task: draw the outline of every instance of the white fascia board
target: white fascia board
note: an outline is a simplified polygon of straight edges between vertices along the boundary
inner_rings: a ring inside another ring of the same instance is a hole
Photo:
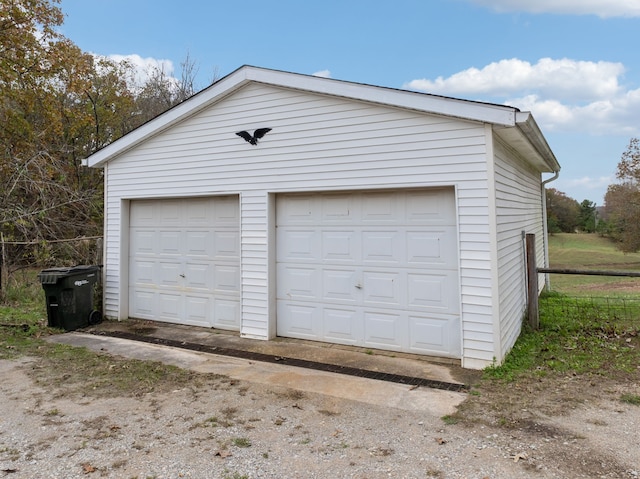
[[[338,80],[253,67],[247,67],[247,78],[252,81],[316,93],[342,97],[414,110],[429,113],[455,117],[463,119],[495,124],[502,126],[514,126],[517,109],[512,107],[471,101],[428,94]]]
[[[553,172],[559,172],[561,168],[559,163],[545,138],[535,120],[530,112],[516,112],[516,124],[518,128],[524,135],[540,156]]]

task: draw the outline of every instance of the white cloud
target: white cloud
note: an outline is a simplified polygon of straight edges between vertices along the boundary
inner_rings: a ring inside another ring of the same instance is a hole
[[[603,176],[596,178],[585,176],[584,177],[568,180],[566,180],[562,183],[565,184],[569,187],[582,187],[588,189],[600,189],[609,185],[615,180],[612,176]]]
[[[133,67],[133,81],[135,85],[139,86],[144,84],[149,77],[153,76],[154,72],[162,72],[168,77],[172,77],[174,73],[174,67],[172,61],[167,59],[158,59],[150,57],[144,58],[137,54],[122,55],[118,54],[112,54],[105,57],[114,62],[120,63],[125,62],[129,64]],[[99,55],[93,55],[97,57],[102,57]]]
[[[467,93],[505,96],[515,92],[530,91],[560,95],[577,99],[607,98],[619,90],[618,77],[624,73],[624,67],[621,63],[577,61],[569,59],[559,59],[543,58],[534,64],[514,58],[491,63],[481,69],[470,68],[446,78],[440,77],[434,80],[422,79],[410,81],[404,87],[433,93],[450,94]]]
[[[539,124],[548,131],[586,131],[597,134],[636,135],[640,133],[640,90],[625,89],[619,82],[626,68],[620,63],[579,61],[568,59],[543,58],[534,64],[518,59],[510,59],[492,63],[482,68],[471,68],[454,74],[446,78],[412,80],[403,87],[432,93],[504,103],[533,113]]]
[[[509,99],[506,103],[525,111],[531,111],[539,124],[547,131],[571,131],[586,132],[596,135],[611,135],[636,136],[640,134],[640,89],[614,96],[610,98],[591,102],[584,105],[565,103],[555,100],[542,98],[536,95],[530,95],[520,98]]]
[[[469,0],[472,2],[481,5],[490,7],[499,12],[516,12],[521,11],[533,13],[571,14],[576,15],[596,15],[603,18],[618,17],[636,17],[640,16],[640,3],[636,0]]]
[[[315,76],[325,78],[331,78],[331,74],[330,70],[325,69],[325,70],[318,71],[312,74],[312,76]]]

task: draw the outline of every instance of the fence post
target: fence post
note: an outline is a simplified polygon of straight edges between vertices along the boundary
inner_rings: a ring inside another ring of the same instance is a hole
[[[0,231],[0,292],[3,288],[3,280],[8,283],[8,266],[6,260],[6,252],[5,247],[4,234]]]
[[[527,278],[527,314],[529,325],[535,330],[539,328],[539,315],[538,292],[538,275],[536,262],[535,239],[535,234],[526,234],[526,256]]]
[[[95,260],[95,264],[103,264],[103,239],[104,238],[100,237],[96,239],[96,249]]]

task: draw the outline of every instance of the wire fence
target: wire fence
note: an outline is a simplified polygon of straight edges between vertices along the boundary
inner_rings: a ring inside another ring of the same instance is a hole
[[[10,241],[0,234],[0,291],[4,289],[18,271],[40,269],[51,267],[64,267],[85,264],[101,264],[103,241],[101,236],[86,236],[74,238],[50,240]]]
[[[633,325],[640,326],[640,297],[614,296],[596,296],[586,297],[553,293],[542,295],[539,299],[540,317],[550,316],[556,321],[589,322],[615,323],[619,325]]]

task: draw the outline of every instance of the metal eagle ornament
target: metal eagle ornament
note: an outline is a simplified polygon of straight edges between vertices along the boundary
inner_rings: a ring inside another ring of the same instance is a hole
[[[259,128],[254,131],[253,135],[246,131],[240,131],[235,133],[252,145],[257,145],[259,139],[263,138],[272,128]]]

